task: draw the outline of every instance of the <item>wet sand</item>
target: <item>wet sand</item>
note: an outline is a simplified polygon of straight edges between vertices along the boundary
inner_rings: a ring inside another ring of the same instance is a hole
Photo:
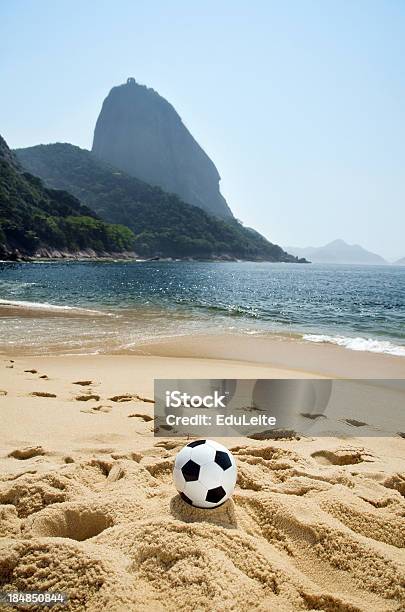
[[[223,334],[215,335],[184,336],[145,343],[141,348],[143,354],[170,357],[184,357],[210,359],[229,360],[258,365],[264,365],[276,370],[288,372],[295,372],[296,376],[310,375],[314,377],[343,378],[401,379],[405,378],[405,357],[362,351],[356,351],[327,343],[317,344],[293,337],[270,335],[262,336],[252,335]]]

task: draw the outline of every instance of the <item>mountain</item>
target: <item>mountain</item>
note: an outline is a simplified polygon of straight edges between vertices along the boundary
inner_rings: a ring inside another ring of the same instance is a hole
[[[96,156],[131,175],[152,185],[159,186],[167,192],[175,193],[184,201],[199,207],[209,213],[225,219],[232,219],[233,215],[219,189],[220,176],[214,164],[190,133],[171,104],[152,89],[137,83],[133,78],[129,78],[126,84],[114,87],[104,101],[95,129],[92,151]]]
[[[395,265],[405,265],[405,257],[400,259],[393,263],[395,263]]]
[[[153,187],[127,174],[100,160],[91,152],[66,143],[58,143],[49,145],[40,145],[15,151],[20,163],[31,172],[40,176],[48,187],[66,189],[107,221],[124,224],[133,230],[135,235],[134,248],[137,253],[143,256],[219,258],[233,258],[255,260],[293,262],[298,260],[268,241],[257,232],[243,226],[232,217],[227,221],[208,214],[200,208],[183,202],[174,194],[167,193],[158,187]]]
[[[94,254],[101,254],[121,252],[132,248],[134,236],[128,228],[121,226],[108,224],[98,218],[96,214],[87,207],[82,205],[77,199],[65,191],[59,191],[46,188],[40,179],[24,171],[2,137],[0,135],[0,258],[17,258],[22,255],[49,255],[49,251],[60,251],[72,253],[91,249]]]
[[[321,247],[308,247],[304,248],[298,247],[285,247],[289,252],[299,257],[304,257],[315,263],[328,263],[351,264],[386,264],[387,262],[380,256],[374,253],[368,251],[359,245],[350,245],[341,239],[337,239]]]
[[[20,171],[21,169],[20,165],[17,160],[14,154],[9,148],[5,140],[0,136],[0,161],[8,164],[14,169]]]

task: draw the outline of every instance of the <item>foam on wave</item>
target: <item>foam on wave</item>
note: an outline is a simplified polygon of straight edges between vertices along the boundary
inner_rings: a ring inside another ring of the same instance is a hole
[[[12,300],[0,299],[0,308],[14,308],[23,311],[45,311],[61,313],[65,312],[74,314],[106,316],[114,316],[110,313],[97,310],[65,305],[57,305],[44,302],[36,302]]]
[[[388,341],[372,339],[372,338],[353,337],[335,336],[331,336],[323,334],[306,334],[302,337],[308,341],[318,343],[326,343],[335,344],[356,351],[365,351],[377,353],[383,353],[395,356],[405,356],[405,346],[396,345]]]

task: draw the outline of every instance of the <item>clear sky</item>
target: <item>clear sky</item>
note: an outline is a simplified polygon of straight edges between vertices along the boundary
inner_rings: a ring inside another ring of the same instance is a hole
[[[172,103],[195,138],[213,160],[222,176],[221,189],[236,216],[280,245],[317,246],[339,237],[351,243],[358,243],[389,258],[405,257],[405,2],[401,0],[160,0],[0,0],[0,131],[12,148],[63,140],[90,149],[94,127],[102,102],[110,89],[130,76],[156,90]]]

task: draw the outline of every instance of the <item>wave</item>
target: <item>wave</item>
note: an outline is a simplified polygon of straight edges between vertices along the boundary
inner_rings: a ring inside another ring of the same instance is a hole
[[[388,341],[377,340],[369,338],[336,336],[331,336],[320,334],[304,334],[303,339],[311,342],[320,343],[326,343],[335,344],[356,351],[364,351],[378,353],[383,353],[395,356],[405,356],[405,346],[396,345]]]
[[[70,314],[106,316],[116,316],[111,313],[93,309],[64,305],[57,305],[44,302],[36,302],[12,300],[0,299],[0,308],[15,309],[16,313],[26,311],[26,312],[33,311],[38,311],[61,314],[66,312]]]
[[[208,312],[220,312],[232,317],[244,317],[259,318],[260,315],[258,310],[254,308],[245,307],[237,305],[228,305],[216,304],[192,302],[185,300],[180,299],[176,301],[177,304],[189,306],[196,310],[202,310]]]
[[[30,282],[24,281],[20,282],[14,281],[5,281],[1,280],[0,282],[0,286],[2,289],[7,288],[13,289],[17,289],[34,286],[38,284],[35,282]]]

